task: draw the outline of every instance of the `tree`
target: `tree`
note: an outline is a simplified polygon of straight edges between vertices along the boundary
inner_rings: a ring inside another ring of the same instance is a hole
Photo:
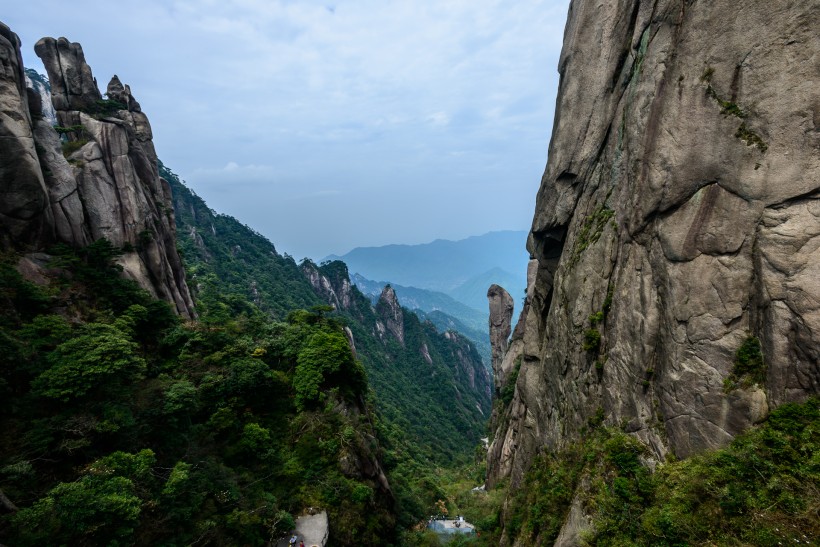
[[[357,392],[361,390],[361,384],[364,379],[364,373],[362,367],[356,362],[346,339],[340,332],[327,332],[321,331],[312,335],[299,352],[293,383],[296,394],[296,402],[297,408],[302,409],[308,404],[319,399],[319,390],[329,376],[335,375],[337,380],[343,380],[353,386]]]
[[[111,325],[93,323],[85,326],[79,336],[61,344],[47,356],[47,361],[50,367],[33,382],[34,391],[42,396],[66,402],[84,398],[93,393],[104,395],[116,395],[125,385],[141,378],[147,368],[144,359],[137,354],[138,347],[123,332]]]
[[[32,506],[18,512],[12,519],[22,533],[18,540],[20,545],[67,544],[82,544],[115,545],[131,543],[134,530],[138,523],[141,512],[142,501],[137,495],[135,482],[150,476],[150,468],[155,462],[153,451],[143,450],[136,454],[116,452],[89,465],[85,473],[78,481],[58,484]]]

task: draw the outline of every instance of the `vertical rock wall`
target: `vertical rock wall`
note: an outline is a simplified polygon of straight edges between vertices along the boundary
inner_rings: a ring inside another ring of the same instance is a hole
[[[29,97],[25,85],[25,77],[19,38],[4,24],[0,23],[0,227],[0,244],[6,248],[13,244],[29,245],[42,240],[50,241],[53,231],[53,220],[50,213],[48,195],[36,149],[32,127],[32,118],[29,111]]]
[[[579,437],[589,418],[602,409],[608,425],[621,426],[645,442],[659,459],[669,451],[680,457],[723,445],[765,416],[774,406],[820,393],[820,92],[820,5],[815,1],[773,2],[762,0],[574,0],[570,6],[559,70],[561,77],[554,128],[528,246],[538,268],[529,288],[521,354],[523,361],[512,402],[503,412],[489,459],[490,483],[509,475],[515,487],[539,449],[556,449]],[[765,367],[742,375],[734,365],[739,347],[759,341]]]

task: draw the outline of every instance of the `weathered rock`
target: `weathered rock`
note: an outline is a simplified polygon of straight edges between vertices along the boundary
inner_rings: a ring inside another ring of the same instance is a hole
[[[19,38],[0,23],[0,142],[0,246],[32,251],[43,249],[56,242],[83,247],[100,238],[106,238],[114,245],[128,250],[119,258],[125,274],[154,295],[173,304],[181,316],[194,317],[194,306],[185,279],[184,269],[176,249],[175,226],[169,186],[158,175],[156,154],[152,145],[150,125],[128,88],[115,77],[109,87],[112,95],[126,107],[115,112],[102,99],[80,45],[61,39],[44,38],[34,46],[49,74],[57,118],[74,150],[66,159],[61,140],[45,114],[41,98],[48,93],[41,80],[37,91],[25,88],[26,77],[21,60]]]
[[[90,68],[86,62],[80,44],[70,42],[65,38],[56,39],[45,36],[34,45],[35,52],[42,60],[48,72],[53,104],[56,111],[86,110],[93,109],[102,98]]]
[[[39,159],[47,189],[57,240],[68,242],[78,246],[84,246],[93,242],[90,232],[91,227],[86,216],[74,171],[62,153],[60,139],[49,122],[44,119],[34,120],[34,138],[38,147]]]
[[[488,289],[487,296],[489,303],[489,323],[490,341],[492,353],[492,367],[496,392],[498,393],[505,383],[505,373],[501,365],[508,346],[511,329],[511,322],[514,310],[514,301],[507,291],[498,285],[494,284]]]
[[[404,321],[403,312],[394,290],[390,285],[386,285],[383,290],[376,305],[376,312],[384,326],[403,347],[404,345]]]
[[[53,222],[44,180],[34,141],[19,39],[6,25],[0,23],[0,144],[0,233],[0,246],[33,249],[41,242],[53,242]]]
[[[537,265],[524,326],[522,366],[507,421],[494,436],[501,446],[491,447],[489,468],[507,469],[516,486],[539,449],[557,449],[578,438],[588,419],[601,408],[609,425],[623,424],[661,459],[669,451],[680,457],[721,446],[764,417],[772,407],[820,393],[820,100],[817,95],[820,9],[816,1],[776,3],[756,0],[698,2],[609,0],[595,3],[572,0],[559,67],[561,79],[549,159],[538,196],[528,248]],[[761,340],[766,369],[764,383],[744,389],[727,384],[739,346],[751,335]]]
[[[300,266],[301,271],[307,278],[317,293],[328,303],[338,310],[347,310],[351,308],[353,300],[352,293],[352,285],[350,282],[346,265],[338,260],[333,263],[335,267],[333,272],[337,275],[323,275],[312,261],[306,260]]]
[[[186,283],[182,262],[176,250],[175,224],[169,186],[158,175],[156,153],[153,146],[150,124],[128,88],[115,75],[108,87],[109,99],[125,107],[118,110],[105,109],[101,114],[102,99],[80,45],[64,39],[43,38],[35,46],[35,51],[42,59],[51,83],[53,104],[62,127],[78,127],[67,136],[81,145],[68,159],[72,166],[57,151],[59,143],[43,122],[37,124],[36,136],[44,153],[40,159],[44,167],[58,236],[62,241],[79,246],[104,237],[116,246],[133,249],[119,258],[125,274],[155,296],[173,304],[182,316],[195,316],[193,301]]]

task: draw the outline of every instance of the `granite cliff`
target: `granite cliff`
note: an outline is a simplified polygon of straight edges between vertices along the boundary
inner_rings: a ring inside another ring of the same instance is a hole
[[[538,452],[558,450],[581,437],[595,415],[641,440],[657,462],[672,454],[679,458],[723,446],[785,402],[799,402],[820,392],[820,99],[815,83],[820,79],[820,6],[815,2],[616,0],[597,2],[571,1],[559,69],[561,77],[549,158],[538,195],[528,249],[532,257],[526,307],[504,357],[495,357],[507,344],[505,329],[493,341],[497,390],[516,360],[521,362],[511,402],[496,407],[494,439],[488,457],[488,484],[509,477],[515,489]],[[508,323],[499,291],[490,291],[491,325]]]
[[[153,295],[170,302],[181,316],[193,317],[194,309],[181,260],[176,250],[174,216],[169,185],[159,177],[150,124],[128,88],[115,75],[107,86],[107,98],[103,99],[80,45],[64,39],[42,38],[34,48],[46,67],[57,124],[56,129],[50,118],[53,112],[42,103],[46,93],[42,85],[27,87],[19,39],[9,28],[0,23],[0,112],[3,122],[0,126],[0,181],[3,199],[0,203],[0,245],[29,253],[45,250],[57,242],[79,247],[103,238],[124,251],[119,260],[125,274]],[[29,269],[36,266],[36,260],[24,258]]]

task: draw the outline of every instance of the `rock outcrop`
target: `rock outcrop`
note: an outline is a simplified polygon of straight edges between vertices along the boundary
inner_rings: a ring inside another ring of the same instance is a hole
[[[820,78],[820,6],[815,2],[623,0],[571,1],[559,69],[561,79],[548,162],[539,192],[528,248],[537,266],[529,287],[520,349],[522,364],[511,403],[503,411],[489,456],[489,474],[495,481],[508,475],[515,488],[538,451],[558,449],[579,437],[590,417],[602,410],[608,425],[620,425],[643,441],[658,460],[670,453],[682,457],[721,446],[767,415],[770,408],[820,393],[820,102],[815,84]],[[741,346],[761,349],[763,366],[750,373],[736,366]]]
[[[326,275],[319,271],[319,269],[313,262],[306,260],[300,265],[300,269],[315,291],[327,302],[337,310],[349,310],[353,305],[352,287],[346,265],[339,260],[332,263],[336,267]]]
[[[390,285],[386,285],[383,290],[375,307],[378,316],[381,324],[403,347],[405,343],[403,311],[398,301],[395,291]]]
[[[25,76],[19,38],[4,24],[0,23],[0,111],[0,192],[0,242],[5,247],[16,246],[30,246],[41,241],[50,242],[53,229],[53,221],[49,205],[48,195],[35,145],[29,106],[29,94],[25,86]]]
[[[514,301],[507,291],[498,285],[494,284],[488,289],[487,296],[489,303],[489,327],[492,356],[492,368],[497,396],[505,383],[505,378],[508,372],[501,367],[504,357],[507,352],[512,320],[514,309]]]
[[[48,73],[59,134],[48,118],[42,102],[43,90],[26,89],[19,39],[5,26],[0,23],[0,58],[4,66],[0,79],[0,140],[0,186],[3,198],[0,202],[0,243],[5,247],[25,251],[38,251],[58,242],[80,247],[104,237],[124,251],[119,260],[125,274],[155,296],[170,302],[181,316],[194,316],[194,305],[186,283],[184,270],[176,248],[174,214],[168,184],[159,177],[149,121],[129,91],[115,75],[108,87],[108,99],[103,99],[79,45],[64,39],[43,38],[34,46]]]

